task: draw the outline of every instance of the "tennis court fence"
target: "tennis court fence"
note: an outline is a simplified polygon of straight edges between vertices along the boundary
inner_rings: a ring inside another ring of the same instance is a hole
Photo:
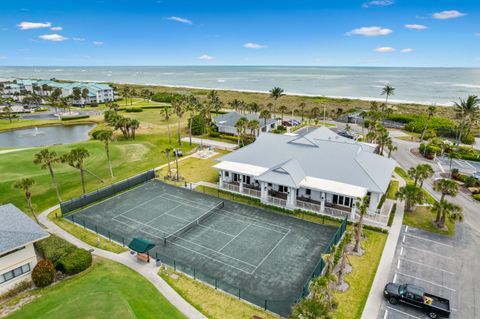
[[[105,199],[125,190],[143,183],[155,178],[155,170],[150,170],[140,174],[118,182],[97,190],[61,203],[60,204],[62,215],[66,214],[88,205],[97,201]]]
[[[319,256],[319,261],[303,287],[301,294],[294,298],[286,300],[273,299],[268,296],[259,296],[249,290],[232,285],[220,279],[210,275],[205,274],[200,268],[184,263],[163,254],[158,246],[150,251],[150,256],[155,258],[158,263],[164,264],[196,280],[198,280],[210,286],[215,289],[221,290],[235,297],[282,316],[287,317],[291,314],[292,306],[297,303],[300,299],[308,296],[310,282],[322,274],[325,266],[323,259]],[[119,243],[125,248],[134,237],[125,237],[106,228],[87,221],[79,216],[73,214],[63,217],[74,223],[110,240]],[[329,253],[333,245],[337,245],[344,235],[347,225],[347,216],[332,237],[328,246],[324,249],[324,253]],[[216,207],[213,209],[220,209]]]

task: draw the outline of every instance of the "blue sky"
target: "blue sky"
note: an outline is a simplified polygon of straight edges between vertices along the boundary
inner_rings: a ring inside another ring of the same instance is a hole
[[[0,65],[240,65],[413,66],[459,66],[463,67],[480,66],[480,3],[472,0],[367,0],[363,1],[285,0],[222,0],[102,0],[62,1],[44,0],[24,1],[0,1]]]

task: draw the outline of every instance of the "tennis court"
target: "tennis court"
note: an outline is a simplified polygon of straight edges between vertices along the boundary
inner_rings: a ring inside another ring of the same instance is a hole
[[[150,254],[165,263],[223,290],[263,307],[264,303],[267,308],[284,315],[288,314],[290,307],[302,293],[303,288],[317,266],[323,251],[337,231],[337,227],[321,225],[254,207],[166,184],[157,180],[153,180],[116,196],[83,209],[65,217],[98,233],[100,228],[108,230],[108,235],[116,241],[128,243],[133,237],[141,236],[157,244]]]

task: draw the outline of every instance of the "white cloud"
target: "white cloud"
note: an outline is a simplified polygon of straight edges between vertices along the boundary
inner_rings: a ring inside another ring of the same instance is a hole
[[[203,55],[199,56],[198,59],[206,61],[211,61],[216,59],[217,58],[206,54]]]
[[[21,30],[37,29],[42,28],[47,28],[51,27],[51,23],[49,22],[29,22],[23,21],[25,22],[22,22],[17,25],[20,29]]]
[[[72,37],[72,40],[77,41],[85,41],[85,38],[77,37]]]
[[[384,36],[391,34],[393,30],[376,26],[371,26],[373,27],[364,27],[358,28],[346,33],[347,36],[354,35],[360,35],[369,37]]]
[[[244,48],[253,49],[262,49],[268,47],[265,45],[256,43],[248,42],[243,45]]]
[[[194,23],[190,20],[185,18],[174,16],[172,16],[165,19],[169,20],[174,21],[186,24],[192,24]]]
[[[391,47],[378,47],[377,49],[376,47],[374,51],[381,53],[386,53],[395,52],[396,50],[395,48]]]
[[[410,53],[414,51],[412,48],[404,48],[406,49],[402,49],[401,52],[404,53]]]
[[[55,31],[59,31],[63,30],[63,28],[59,26],[55,26],[57,27],[52,27],[49,29]]]
[[[405,28],[417,30],[423,30],[428,29],[428,27],[424,25],[418,24],[407,24],[406,23]]]
[[[97,46],[100,46],[104,44],[104,42],[100,41],[93,41],[93,44]]]
[[[372,0],[374,1],[369,1],[362,4],[362,7],[366,8],[373,7],[382,7],[389,6],[394,4],[394,1],[392,0]]]
[[[445,10],[447,11],[438,12],[433,14],[432,17],[435,19],[445,20],[448,19],[458,18],[467,15],[464,13],[460,12],[456,10]]]
[[[44,35],[39,36],[40,39],[47,41],[60,42],[69,39],[61,35],[57,34],[46,34]]]

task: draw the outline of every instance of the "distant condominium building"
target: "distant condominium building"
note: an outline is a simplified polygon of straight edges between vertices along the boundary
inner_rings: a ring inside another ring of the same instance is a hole
[[[26,95],[35,93],[42,97],[45,104],[47,101],[47,97],[51,96],[55,89],[60,89],[61,91],[60,97],[68,97],[72,98],[72,103],[76,105],[83,105],[95,103],[103,103],[115,100],[114,90],[110,85],[101,83],[80,82],[68,83],[51,80],[32,80],[19,79],[12,81],[0,83],[0,95],[5,98],[12,98],[20,102]],[[80,92],[75,99],[75,91]]]

